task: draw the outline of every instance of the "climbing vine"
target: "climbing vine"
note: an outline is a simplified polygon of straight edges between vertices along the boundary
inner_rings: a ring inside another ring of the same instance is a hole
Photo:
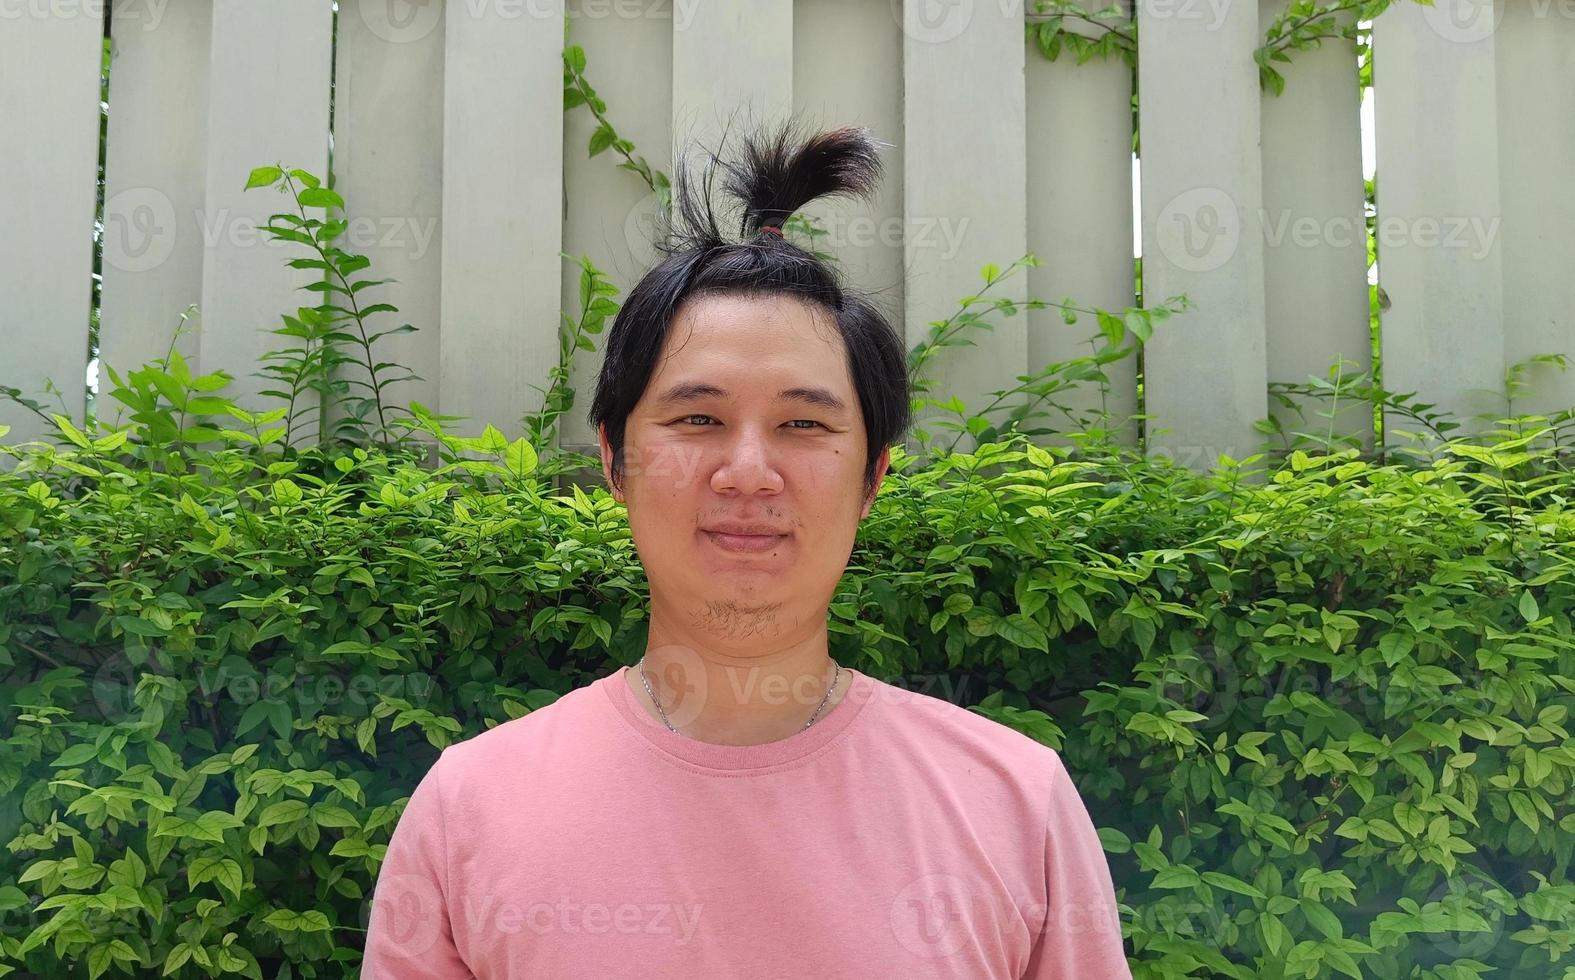
[[[1385,11],[1393,0],[1337,0],[1321,3],[1311,0],[1295,0],[1265,29],[1263,42],[1254,52],[1262,86],[1277,96],[1283,93],[1286,78],[1276,65],[1291,62],[1291,52],[1319,48],[1324,41],[1340,39],[1357,44],[1365,87],[1371,83],[1370,30],[1362,25]],[[1046,58],[1055,61],[1065,52],[1082,64],[1095,58],[1119,58],[1135,69],[1138,55],[1138,21],[1131,17],[1122,2],[1095,9],[1068,0],[1034,0],[1025,17],[1027,35]]]

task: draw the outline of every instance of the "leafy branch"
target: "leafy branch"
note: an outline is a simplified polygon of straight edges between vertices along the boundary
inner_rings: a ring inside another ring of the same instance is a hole
[[[263,392],[285,398],[291,410],[287,427],[294,424],[293,408],[303,388],[315,389],[323,396],[322,410],[326,413],[340,394],[349,414],[336,425],[336,433],[365,435],[365,414],[374,411],[380,436],[390,430],[382,389],[396,382],[421,378],[413,373],[385,380],[378,376],[383,369],[401,366],[390,362],[374,363],[371,346],[381,337],[417,330],[411,323],[369,335],[366,320],[376,313],[399,311],[387,302],[360,306],[359,293],[368,288],[396,281],[392,279],[351,280],[351,276],[371,265],[367,256],[350,253],[332,243],[344,233],[349,223],[339,217],[324,220],[307,216],[306,208],[345,209],[344,201],[337,192],[320,186],[318,178],[302,169],[267,166],[252,170],[245,189],[272,186],[291,195],[297,212],[272,214],[264,228],[274,240],[294,242],[309,248],[317,257],[292,259],[286,264],[293,268],[319,270],[324,277],[300,288],[325,295],[322,304],[299,308],[295,317],[283,316],[286,325],[273,333],[303,338],[304,346],[270,353],[266,359],[281,362],[259,373],[286,380],[290,390]],[[335,378],[334,369],[357,359],[341,351],[340,344],[358,345],[370,381]],[[351,385],[371,390],[369,396],[345,395]],[[355,333],[342,331],[340,325],[353,325]]]
[[[1285,78],[1270,62],[1291,62],[1289,51],[1316,49],[1327,39],[1344,39],[1362,44],[1368,31],[1358,25],[1376,17],[1390,5],[1391,0],[1336,0],[1326,3],[1318,3],[1313,0],[1293,0],[1265,31],[1265,42],[1253,54],[1259,67],[1261,85],[1277,96],[1284,93]],[[1367,70],[1370,78],[1370,61],[1366,61]]]
[[[988,442],[1012,431],[1032,435],[1057,431],[1043,428],[1025,429],[1023,423],[1048,413],[1039,406],[1046,403],[1066,416],[1075,428],[1086,428],[1090,420],[1077,418],[1069,407],[1053,401],[1054,396],[1089,380],[1099,383],[1103,406],[1110,384],[1102,366],[1132,356],[1151,335],[1155,324],[1191,307],[1185,296],[1178,296],[1152,308],[1129,308],[1119,314],[1093,307],[1077,306],[1070,298],[1057,304],[1038,299],[984,298],[984,294],[1021,268],[1043,264],[1029,253],[1003,270],[992,263],[980,270],[985,284],[978,294],[963,297],[958,308],[948,319],[931,322],[929,335],[909,351],[909,382],[914,394],[913,409],[934,406],[960,418],[960,422],[937,420],[937,427],[958,433],[944,452],[952,453],[965,433]],[[1017,386],[990,392],[994,399],[980,411],[969,413],[967,405],[957,396],[943,402],[926,396],[933,383],[924,373],[927,363],[944,348],[975,345],[962,334],[975,328],[993,329],[990,315],[1015,316],[1020,309],[1059,309],[1066,325],[1077,324],[1080,315],[1093,316],[1099,324],[1099,333],[1089,339],[1093,354],[1048,363],[1036,372],[1016,377]],[[1008,405],[1018,395],[1032,395],[1031,399]],[[916,430],[921,443],[928,440],[929,432]],[[1005,418],[992,422],[990,415],[1005,412]],[[1100,413],[1097,420],[1108,420],[1108,408]]]
[[[664,172],[653,168],[639,155],[634,152],[634,144],[618,135],[608,116],[606,103],[598,97],[585,75],[587,61],[585,51],[577,45],[567,45],[563,51],[564,73],[564,111],[583,104],[594,116],[598,124],[589,141],[588,152],[592,159],[609,148],[624,158],[618,167],[637,174],[656,195],[664,211],[671,208],[671,181]]]
[[[578,350],[594,352],[596,346],[589,338],[602,332],[608,318],[617,314],[620,305],[610,298],[618,293],[618,289],[587,255],[578,260],[581,270],[579,288],[580,313],[576,319],[562,313],[563,322],[560,327],[558,363],[549,372],[550,382],[546,390],[534,385],[530,387],[543,394],[543,408],[525,418],[526,438],[530,445],[538,447],[554,447],[558,437],[558,419],[573,408],[577,392],[571,383],[573,357]],[[560,465],[578,466],[595,465],[595,461],[586,457],[555,461]],[[565,253],[559,253],[566,259],[572,259]]]
[[[1284,92],[1285,78],[1273,63],[1290,63],[1290,52],[1315,49],[1328,39],[1347,39],[1358,45],[1365,88],[1371,85],[1370,44],[1367,29],[1359,26],[1383,13],[1394,0],[1333,0],[1321,4],[1315,0],[1295,0],[1264,29],[1264,41],[1254,52],[1262,86],[1277,96]],[[1135,69],[1139,52],[1137,20],[1130,17],[1121,2],[1094,9],[1066,0],[1034,0],[1031,10],[1025,13],[1025,31],[1044,57],[1055,62],[1064,51],[1074,56],[1079,66],[1095,58],[1118,57]],[[1432,0],[1414,0],[1426,5]]]
[[[1056,61],[1064,50],[1075,56],[1077,64],[1081,65],[1096,57],[1103,59],[1118,56],[1130,66],[1135,67],[1138,53],[1137,23],[1128,16],[1119,2],[1094,10],[1066,0],[1034,0],[1033,9],[1025,13],[1027,35],[1049,61]],[[1097,28],[1097,33],[1091,35],[1067,26],[1068,20]]]

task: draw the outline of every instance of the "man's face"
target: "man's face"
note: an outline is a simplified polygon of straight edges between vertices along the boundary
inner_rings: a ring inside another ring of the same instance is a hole
[[[829,314],[790,297],[707,296],[686,301],[678,311],[651,380],[626,423],[623,488],[612,492],[627,505],[632,534],[650,583],[654,613],[680,617],[674,626],[739,637],[797,632],[810,623],[823,628],[828,603],[846,567],[859,521],[867,514],[875,493],[863,494],[866,431],[841,339]],[[709,531],[728,522],[758,523],[782,536],[743,540],[723,538]],[[604,429],[599,433],[604,472],[611,486],[611,452]],[[876,487],[889,466],[889,449],[877,461]],[[719,391],[687,391],[705,385]]]

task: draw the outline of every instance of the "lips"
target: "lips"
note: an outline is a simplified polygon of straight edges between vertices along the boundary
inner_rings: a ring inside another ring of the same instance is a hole
[[[772,531],[748,533],[702,529],[701,533],[715,545],[724,550],[737,553],[759,553],[771,551],[779,546],[786,538],[785,534]],[[732,525],[758,528],[763,525]],[[725,528],[730,525],[718,525]]]
[[[720,534],[743,536],[782,536],[788,534],[787,530],[766,522],[724,521],[718,521],[701,529],[705,531]]]

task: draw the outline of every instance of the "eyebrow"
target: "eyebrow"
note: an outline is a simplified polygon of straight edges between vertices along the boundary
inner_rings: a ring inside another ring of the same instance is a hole
[[[704,399],[729,397],[729,393],[723,389],[705,382],[681,382],[671,387],[656,399],[657,406],[666,406]],[[833,411],[847,411],[847,406],[844,401],[828,389],[818,386],[801,386],[787,388],[778,392],[778,399],[800,402]]]

